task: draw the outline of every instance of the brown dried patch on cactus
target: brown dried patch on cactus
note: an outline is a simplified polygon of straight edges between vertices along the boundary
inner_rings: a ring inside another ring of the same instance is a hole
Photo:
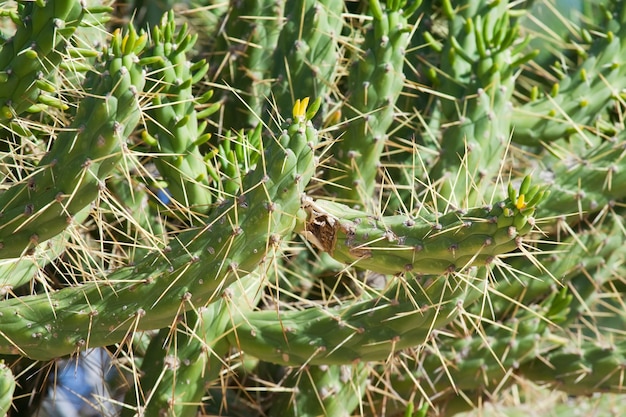
[[[338,218],[326,212],[320,207],[314,203],[311,199],[304,200],[304,208],[307,213],[307,219],[305,223],[305,229],[302,235],[312,244],[317,248],[332,255],[337,241],[337,233],[340,226]]]

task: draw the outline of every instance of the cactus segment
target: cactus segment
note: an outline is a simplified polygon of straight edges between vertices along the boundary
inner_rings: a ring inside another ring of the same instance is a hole
[[[622,22],[618,33],[609,32],[606,36],[600,37],[594,42],[586,53],[585,59],[573,74],[563,74],[553,89],[557,94],[546,94],[542,97],[527,102],[514,108],[512,123],[513,127],[513,140],[517,143],[525,145],[538,145],[543,142],[548,143],[565,138],[574,133],[585,131],[595,123],[595,119],[617,98],[617,93],[626,87],[625,66],[619,58],[626,54],[626,45],[622,40],[626,34],[626,26]]]
[[[146,415],[153,416],[192,417],[197,415],[197,409],[202,400],[207,384],[218,378],[223,366],[223,356],[227,353],[229,346],[224,335],[230,324],[230,310],[237,310],[243,313],[250,310],[256,303],[260,295],[259,288],[263,281],[263,275],[258,270],[241,278],[226,289],[221,299],[207,306],[185,312],[185,321],[178,324],[175,329],[165,328],[152,340],[144,357],[140,373],[142,387],[150,387],[150,393],[141,407]],[[124,403],[132,405],[122,411],[122,417],[133,417],[137,411],[136,400],[144,394],[129,390]]]
[[[273,78],[276,82],[271,89],[278,110],[283,111],[291,107],[297,95],[313,96],[320,98],[326,97],[334,82],[335,73],[339,60],[339,39],[344,21],[342,15],[344,5],[342,1],[328,0],[286,0],[284,14],[285,22],[281,29],[276,48],[273,55]]]
[[[406,347],[419,345],[428,340],[434,330],[442,327],[451,322],[463,308],[479,298],[486,282],[484,277],[464,276],[453,274],[449,277],[430,277],[426,280],[407,274],[407,281],[394,285],[378,297],[371,299],[331,308],[313,307],[298,311],[256,311],[236,319],[235,332],[228,335],[230,342],[246,354],[269,362],[296,366],[302,364],[342,365],[363,361],[373,361],[384,360],[394,353]]]
[[[2,361],[0,364],[0,415],[5,416],[9,413],[13,399],[13,394],[15,390],[16,386],[16,382],[12,372],[10,368]]]
[[[32,358],[44,360],[80,351],[88,347],[104,346],[122,340],[129,332],[160,328],[170,325],[180,309],[215,301],[222,290],[239,277],[251,272],[294,228],[301,195],[314,172],[313,148],[318,140],[318,134],[306,117],[306,109],[300,108],[299,117],[290,124],[278,138],[269,138],[265,144],[263,160],[244,180],[244,191],[233,200],[225,203],[207,221],[205,226],[183,232],[165,249],[152,253],[132,266],[124,267],[109,273],[99,281],[61,290],[53,293],[9,299],[1,303],[3,320],[0,326],[0,353],[18,353]]]
[[[81,2],[73,0],[50,0],[42,3],[27,1],[21,2],[18,13],[19,22],[16,32],[12,38],[5,42],[0,50],[0,73],[5,74],[0,81],[0,123],[5,124],[10,120],[23,114],[34,102],[44,100],[45,96],[41,95],[40,84],[33,82],[39,79],[43,80],[52,73],[61,60],[66,51],[67,41],[81,23],[88,11]]]
[[[450,207],[471,207],[491,202],[494,179],[498,178],[509,147],[511,127],[511,98],[515,91],[515,83],[519,67],[531,57],[516,51],[519,45],[512,45],[507,39],[516,35],[519,26],[510,17],[507,3],[474,2],[471,6],[463,7],[461,12],[450,21],[450,30],[440,70],[445,76],[440,76],[440,90],[454,99],[441,100],[443,119],[440,123],[445,125],[438,151],[439,158],[431,169],[430,176],[441,180],[439,210],[446,210]],[[503,35],[497,36],[495,31],[497,26]]]
[[[512,251],[520,245],[520,239],[534,227],[533,214],[537,203],[543,198],[545,191],[534,188],[527,193],[532,193],[531,205],[524,201],[527,194],[520,193],[514,201],[507,200],[490,207],[476,208],[463,212],[453,212],[438,216],[421,210],[416,217],[402,216],[374,217],[340,204],[322,200],[308,201],[304,204],[308,214],[303,234],[310,242],[339,261],[384,274],[398,274],[411,271],[417,274],[440,274],[490,263],[497,255]]]
[[[137,125],[140,115],[137,94],[142,91],[144,83],[143,69],[136,64],[144,39],[131,30],[124,36],[118,31],[113,38],[104,62],[97,72],[90,72],[85,83],[85,88],[89,95],[81,101],[74,120],[70,127],[59,134],[49,152],[43,157],[34,173],[19,183],[14,184],[0,196],[0,258],[14,258],[19,257],[33,247],[63,231],[77,213],[96,199],[103,180],[111,171],[122,157],[122,149],[125,139]],[[120,49],[125,44],[125,50]]]
[[[365,393],[369,371],[367,364],[360,362],[356,364],[344,365],[324,365],[301,368],[294,368],[282,384],[283,388],[291,388],[293,392],[280,392],[272,405],[270,415],[289,417],[318,416],[322,415],[329,416],[350,416],[359,405]]]
[[[164,25],[153,28],[152,37],[154,45],[147,54],[161,58],[148,65],[149,81],[146,86],[146,91],[159,91],[153,96],[152,105],[146,110],[147,116],[146,131],[156,141],[153,145],[161,155],[153,159],[167,186],[168,192],[178,204],[194,211],[207,212],[213,199],[209,186],[210,177],[207,166],[196,142],[205,133],[198,127],[198,117],[194,107],[196,100],[191,89],[195,83],[193,78],[201,78],[208,68],[201,60],[192,66],[187,60],[187,54],[197,39],[189,34],[186,26],[176,30],[174,14],[171,10],[164,18]]]
[[[626,370],[626,342],[621,341],[610,346],[605,346],[589,341],[577,345],[572,341],[572,345],[551,351],[532,361],[523,364],[518,371],[527,378],[538,383],[547,384],[556,389],[564,391],[571,395],[589,395],[595,392],[610,392],[623,393],[626,389],[624,385],[624,374]]]
[[[335,146],[335,151],[338,168],[345,171],[337,180],[340,187],[332,190],[343,200],[361,205],[369,210],[373,208],[373,197],[380,160],[387,138],[387,132],[394,119],[394,106],[402,90],[404,79],[403,71],[405,54],[409,43],[411,30],[408,24],[408,18],[401,9],[400,2],[388,2],[386,10],[382,8],[378,0],[370,2],[374,25],[368,30],[362,48],[364,54],[356,59],[349,74],[348,81],[350,93],[347,104],[342,111],[349,122],[344,134]]]
[[[285,0],[244,0],[232,4],[223,18],[222,28],[218,33],[216,50],[220,51],[210,59],[211,68],[218,69],[213,77],[223,81],[230,88],[224,91],[222,111],[220,115],[220,123],[226,131],[233,129],[248,129],[257,125],[261,119],[265,102],[270,95],[273,60],[268,58],[276,48],[281,29],[285,5]],[[283,108],[281,114],[286,114],[290,108]]]

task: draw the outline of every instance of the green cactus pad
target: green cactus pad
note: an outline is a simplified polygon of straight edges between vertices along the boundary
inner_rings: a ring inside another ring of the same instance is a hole
[[[382,294],[374,298],[331,308],[313,307],[298,311],[257,311],[236,319],[233,333],[228,336],[231,343],[247,354],[269,362],[289,365],[308,364],[347,364],[363,361],[374,361],[383,360],[404,348],[421,344],[430,338],[433,331],[451,322],[464,306],[476,301],[484,290],[486,279],[478,275],[453,275],[449,277],[435,276],[421,279],[407,273],[407,281],[398,281]]]
[[[10,410],[13,399],[13,394],[15,390],[16,386],[16,382],[12,372],[10,368],[2,361],[0,364],[0,415],[4,416],[8,414]]]
[[[198,139],[205,134],[198,122],[198,114],[194,107],[197,101],[193,94],[194,79],[201,79],[208,69],[206,63],[199,61],[193,65],[188,61],[187,54],[193,47],[197,38],[189,34],[186,26],[179,29],[175,26],[174,13],[170,12],[166,16],[163,26],[154,28],[152,32],[153,47],[148,51],[149,55],[160,58],[147,67],[151,76],[145,88],[149,91],[160,91],[152,98],[152,104],[147,110],[146,134],[155,139],[154,147],[161,155],[154,158],[154,162],[167,185],[167,189],[172,198],[180,205],[193,211],[207,212],[213,199],[210,187],[210,178],[207,165],[198,145]]]
[[[38,244],[62,232],[77,213],[97,198],[104,179],[121,159],[125,141],[140,119],[138,95],[143,90],[144,76],[137,54],[141,52],[146,39],[132,30],[124,36],[118,31],[113,38],[107,53],[103,54],[104,63],[95,71],[90,72],[84,86],[89,96],[82,100],[73,123],[59,134],[49,152],[43,157],[34,173],[19,183],[14,184],[0,196],[0,258],[12,258],[19,257]]]
[[[415,216],[391,216],[377,218],[340,204],[322,200],[305,202],[305,208],[309,214],[302,234],[320,249],[328,253],[336,260],[384,274],[399,274],[406,272],[421,274],[439,274],[487,264],[497,255],[512,251],[520,245],[521,237],[530,231],[535,223],[532,217],[536,205],[543,197],[544,192],[535,187],[528,196],[532,194],[535,201],[527,203],[524,198],[528,195],[521,193],[514,201],[506,200],[493,206],[439,215],[422,210]]]
[[[0,309],[3,319],[0,325],[0,352],[25,355],[37,359],[47,359],[77,352],[89,347],[102,346],[121,341],[129,332],[166,327],[180,311],[218,299],[221,291],[241,276],[249,273],[294,229],[301,194],[313,174],[314,166],[313,149],[319,136],[307,118],[307,100],[297,101],[293,112],[294,120],[277,138],[267,138],[261,164],[244,179],[244,191],[236,199],[224,203],[203,227],[189,230],[177,236],[169,246],[144,258],[135,265],[118,269],[103,276],[100,281],[65,289],[52,293],[16,298],[2,301]]]

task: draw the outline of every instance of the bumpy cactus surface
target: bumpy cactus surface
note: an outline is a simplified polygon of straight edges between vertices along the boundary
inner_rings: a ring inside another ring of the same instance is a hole
[[[618,0],[585,4],[580,16],[535,2],[376,0],[363,1],[263,0],[104,3],[69,0],[19,1],[0,5],[0,305],[0,415],[68,415],[56,392],[68,379],[67,364],[75,363],[76,376],[90,354],[108,356],[113,368],[96,385],[108,392],[86,391],[76,397],[83,414],[135,416],[320,416],[448,416],[497,402],[528,384],[577,396],[625,393],[624,264],[625,135],[623,94],[626,5]]]

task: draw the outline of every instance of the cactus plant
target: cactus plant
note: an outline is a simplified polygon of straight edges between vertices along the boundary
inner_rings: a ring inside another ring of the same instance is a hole
[[[525,380],[577,396],[601,392],[624,393],[623,237],[624,141],[622,82],[625,3],[617,0],[590,6],[587,18],[568,22],[563,31],[538,33],[545,26],[529,23],[531,2],[374,0],[360,2],[313,0],[201,1],[152,7],[143,1],[106,6],[70,0],[22,1],[0,5],[0,131],[0,352],[1,412],[34,414],[35,393],[49,392],[35,385],[61,358],[68,365],[94,347],[108,353],[121,381],[119,399],[86,396],[125,416],[214,414],[221,415],[442,415],[479,407]]]

